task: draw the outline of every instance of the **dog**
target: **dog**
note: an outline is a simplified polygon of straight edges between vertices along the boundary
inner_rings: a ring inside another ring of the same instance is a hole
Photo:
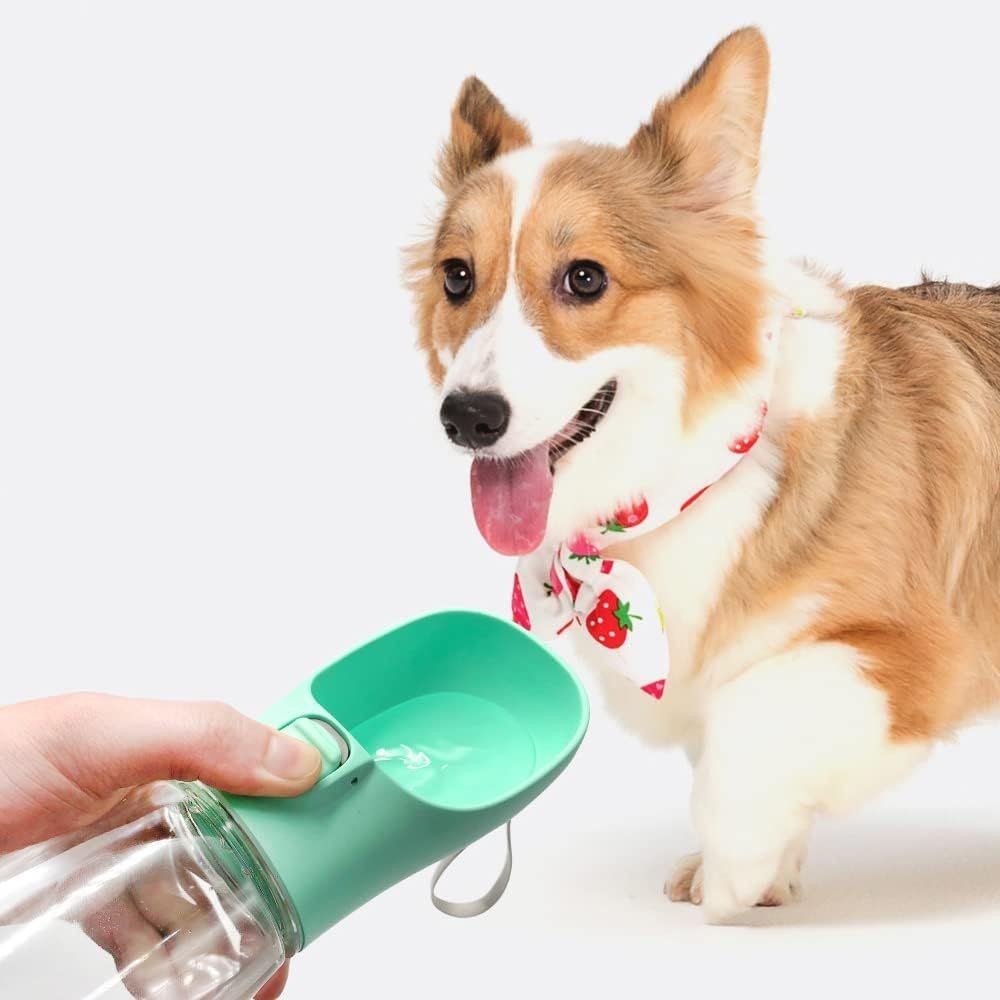
[[[472,456],[475,516],[487,541],[503,555],[520,555],[612,517],[683,466],[733,398],[769,367],[765,419],[746,454],[691,505],[642,537],[621,536],[603,553],[637,567],[654,591],[665,625],[670,674],[660,700],[646,699],[613,672],[600,675],[614,710],[649,741],[683,746],[693,766],[692,817],[702,850],[682,860],[663,890],[674,900],[701,904],[709,922],[727,922],[754,905],[785,905],[798,895],[807,839],[815,817],[850,810],[908,773],[959,726],[996,710],[1000,689],[1000,290],[924,280],[911,288],[850,287],[807,264],[771,260],[753,205],[768,88],[769,52],[761,32],[749,27],[724,38],[676,95],[662,99],[626,146],[533,145],[529,132],[476,77],[463,82],[438,166],[444,205],[431,238],[411,249],[408,264],[420,347],[441,400],[441,420],[453,445]],[[775,334],[769,360],[761,333]]]

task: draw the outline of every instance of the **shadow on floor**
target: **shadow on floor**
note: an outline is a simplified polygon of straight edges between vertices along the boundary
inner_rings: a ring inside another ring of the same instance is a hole
[[[821,927],[901,924],[995,913],[1000,919],[1000,823],[984,822],[984,816],[957,818],[955,827],[932,827],[925,816],[909,826],[902,817],[832,820],[814,836],[805,868],[803,898],[789,907],[753,909],[735,922],[746,927]],[[673,904],[658,894],[663,881],[681,855],[693,849],[693,841],[680,834],[621,829],[587,846],[586,866],[581,875],[580,923],[590,923],[589,908],[598,898],[617,908],[619,918],[634,918],[640,926],[653,911],[670,916],[670,923],[700,925],[700,912],[688,904]]]
[[[804,898],[791,907],[755,910],[743,922],[752,926],[820,926],[900,923],[966,916],[993,911],[1000,915],[1000,829],[910,827],[866,824],[860,828],[851,823],[850,829],[826,833],[813,844],[804,874]]]

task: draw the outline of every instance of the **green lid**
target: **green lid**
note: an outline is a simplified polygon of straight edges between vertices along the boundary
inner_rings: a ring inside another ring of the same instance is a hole
[[[265,856],[295,907],[307,945],[344,916],[396,882],[468,844],[507,821],[536,796],[561,772],[580,744],[589,718],[586,698],[577,680],[548,649],[513,624],[477,612],[451,611],[424,617],[371,641],[314,675],[264,714],[264,721],[317,745],[325,762],[323,775],[311,791],[295,799],[257,799],[227,796],[230,808]]]

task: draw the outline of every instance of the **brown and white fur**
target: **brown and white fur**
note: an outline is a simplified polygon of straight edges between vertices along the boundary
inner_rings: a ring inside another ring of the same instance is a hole
[[[765,311],[776,303],[785,311],[769,414],[759,446],[683,515],[645,536],[611,550],[640,567],[654,585],[668,624],[672,673],[664,700],[656,705],[615,677],[603,678],[616,709],[650,739],[683,744],[694,766],[693,816],[703,851],[683,861],[666,888],[673,899],[703,902],[708,919],[723,922],[754,903],[781,904],[793,898],[813,817],[848,810],[904,775],[957,726],[996,708],[1000,693],[1000,290],[925,282],[910,289],[848,288],[806,266],[771,262],[752,208],[767,92],[768,52],[760,32],[745,28],[722,41],[677,95],[661,101],[625,149],[570,144],[535,148],[525,127],[474,77],[461,87],[440,169],[446,204],[433,238],[413,251],[412,269],[421,347],[442,397],[455,388],[502,392],[511,402],[510,427],[487,453],[505,459],[556,436],[601,383],[617,378],[618,394],[593,434],[556,462],[549,528],[565,535],[612,512],[669,462],[678,431],[696,427],[737,380],[760,364],[757,336]],[[564,267],[578,258],[601,262],[609,282],[600,300],[582,305],[565,299],[557,285]],[[452,257],[475,262],[475,291],[457,306],[443,294],[441,264]]]

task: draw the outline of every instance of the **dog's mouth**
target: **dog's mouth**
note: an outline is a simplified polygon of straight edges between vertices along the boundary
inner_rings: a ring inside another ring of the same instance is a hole
[[[533,551],[544,541],[553,489],[555,466],[570,451],[591,436],[608,413],[617,392],[617,380],[611,379],[602,386],[558,433],[529,450],[507,459],[480,457],[473,460],[471,475],[472,502],[477,525],[484,538],[492,548],[504,555],[523,555]]]
[[[611,379],[602,386],[584,405],[559,433],[549,440],[549,466],[554,470],[555,464],[577,445],[581,443],[591,436],[606,415],[617,393],[617,379]]]

